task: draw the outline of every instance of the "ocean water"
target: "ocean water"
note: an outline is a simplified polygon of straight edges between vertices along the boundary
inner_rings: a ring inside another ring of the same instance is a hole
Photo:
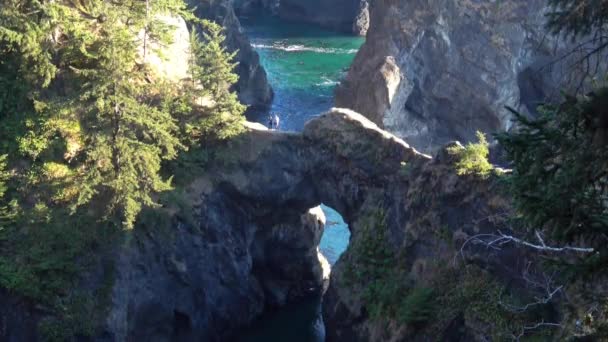
[[[269,80],[275,92],[275,98],[270,112],[278,114],[281,120],[280,130],[301,131],[307,121],[331,108],[333,104],[333,94],[335,87],[352,62],[357,51],[363,42],[363,38],[349,36],[308,25],[285,22],[277,18],[261,15],[255,15],[248,18],[241,18],[241,22],[254,47],[259,54]],[[244,331],[236,338],[235,342],[321,342],[325,340],[325,332],[321,314],[321,298],[314,296],[292,304],[278,311],[269,313],[260,318],[251,328]],[[322,205],[327,221],[325,230],[319,247],[322,253],[333,266],[348,245],[350,234],[347,225],[337,211]],[[249,111],[247,115],[249,120],[267,124],[269,112]]]
[[[275,93],[275,99],[271,108],[271,113],[278,113],[281,120],[281,130],[301,131],[306,121],[332,107],[334,89],[352,62],[364,39],[321,29],[310,25],[289,23],[274,17],[253,14],[250,18],[240,18],[245,31],[259,55]],[[267,124],[267,112],[248,112],[248,119]]]
[[[333,209],[322,204],[322,208],[326,216],[326,224],[324,233],[319,247],[322,253],[327,259],[332,267],[340,256],[346,249],[348,245],[350,237],[350,232],[347,225],[340,214]]]

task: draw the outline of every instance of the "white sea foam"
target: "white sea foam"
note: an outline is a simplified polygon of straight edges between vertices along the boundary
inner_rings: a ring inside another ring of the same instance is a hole
[[[339,81],[328,79],[330,78],[324,77],[322,79],[323,81],[319,83],[317,83],[314,85],[321,87],[325,87],[334,86],[339,84]]]
[[[311,52],[331,54],[354,54],[359,50],[355,49],[326,48],[318,47],[313,47],[302,45],[297,44],[293,45],[284,45],[276,44],[272,45],[264,44],[259,44],[255,43],[251,45],[257,49],[267,49],[280,50],[288,52]]]

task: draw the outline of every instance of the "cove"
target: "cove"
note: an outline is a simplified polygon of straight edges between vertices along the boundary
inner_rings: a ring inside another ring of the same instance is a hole
[[[264,14],[258,14],[239,18],[267,73],[269,81],[276,93],[270,111],[278,114],[281,119],[281,130],[301,131],[308,120],[332,107],[334,89],[352,62],[357,51],[364,42],[363,38],[350,36],[309,25],[292,23]],[[234,340],[238,342],[286,341],[295,342],[321,342],[325,340],[325,336],[321,313],[321,298],[313,296],[291,304],[277,311],[267,313]],[[326,219],[326,227],[319,248],[332,266],[347,247],[350,236],[348,228],[339,213],[328,207],[322,206]],[[248,111],[247,119],[267,125],[268,111]]]
[[[258,14],[240,19],[245,31],[255,49],[260,56],[261,63],[267,72],[268,80],[276,93],[271,108],[271,113],[278,113],[281,119],[281,130],[301,131],[305,123],[316,115],[326,111],[332,107],[334,89],[352,62],[356,53],[365,40],[360,37],[354,37],[304,24],[291,23],[265,14]],[[251,111],[247,113],[249,120],[267,124],[267,111]]]

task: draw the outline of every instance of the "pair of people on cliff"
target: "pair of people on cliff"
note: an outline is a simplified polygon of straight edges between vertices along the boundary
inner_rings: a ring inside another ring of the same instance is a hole
[[[269,119],[268,123],[269,129],[274,130],[272,129],[278,130],[280,126],[280,119],[278,115],[279,114],[269,115]]]

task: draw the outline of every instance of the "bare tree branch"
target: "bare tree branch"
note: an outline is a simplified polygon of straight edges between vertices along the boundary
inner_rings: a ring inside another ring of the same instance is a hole
[[[499,304],[507,310],[514,313],[522,313],[533,307],[550,303],[554,299],[556,295],[562,291],[563,285],[557,286],[554,285],[554,275],[550,276],[542,272],[542,279],[538,280],[533,279],[533,276],[530,272],[531,263],[529,263],[523,272],[522,279],[526,281],[526,283],[539,291],[542,294],[534,297],[534,301],[521,306],[512,305],[503,301],[502,298],[499,298]]]
[[[522,327],[522,328],[521,332],[517,335],[512,334],[514,335],[511,336],[513,340],[518,342],[520,341],[522,337],[524,337],[527,332],[531,331],[536,330],[543,327],[562,328],[564,327],[561,324],[557,323],[548,323],[543,321],[541,322],[534,324],[536,325],[526,326]]]
[[[466,240],[463,244],[460,251],[461,256],[464,258],[464,250],[467,245],[472,242],[482,244],[489,248],[496,250],[500,250],[505,244],[512,243],[534,249],[539,251],[556,253],[565,252],[592,253],[596,250],[595,249],[586,247],[576,247],[567,245],[558,247],[554,246],[547,246],[539,231],[535,231],[535,235],[538,240],[538,243],[532,243],[521,239],[511,235],[505,234],[500,231],[496,234],[481,234],[475,235]]]
[[[547,246],[538,231],[536,231],[535,234],[541,245],[531,243],[520,239],[513,236],[504,234],[500,232],[499,233],[502,239],[516,243],[524,246],[543,251],[552,252],[561,252],[570,251],[584,253],[592,253],[596,250],[594,248],[578,247],[567,246],[557,247]]]

